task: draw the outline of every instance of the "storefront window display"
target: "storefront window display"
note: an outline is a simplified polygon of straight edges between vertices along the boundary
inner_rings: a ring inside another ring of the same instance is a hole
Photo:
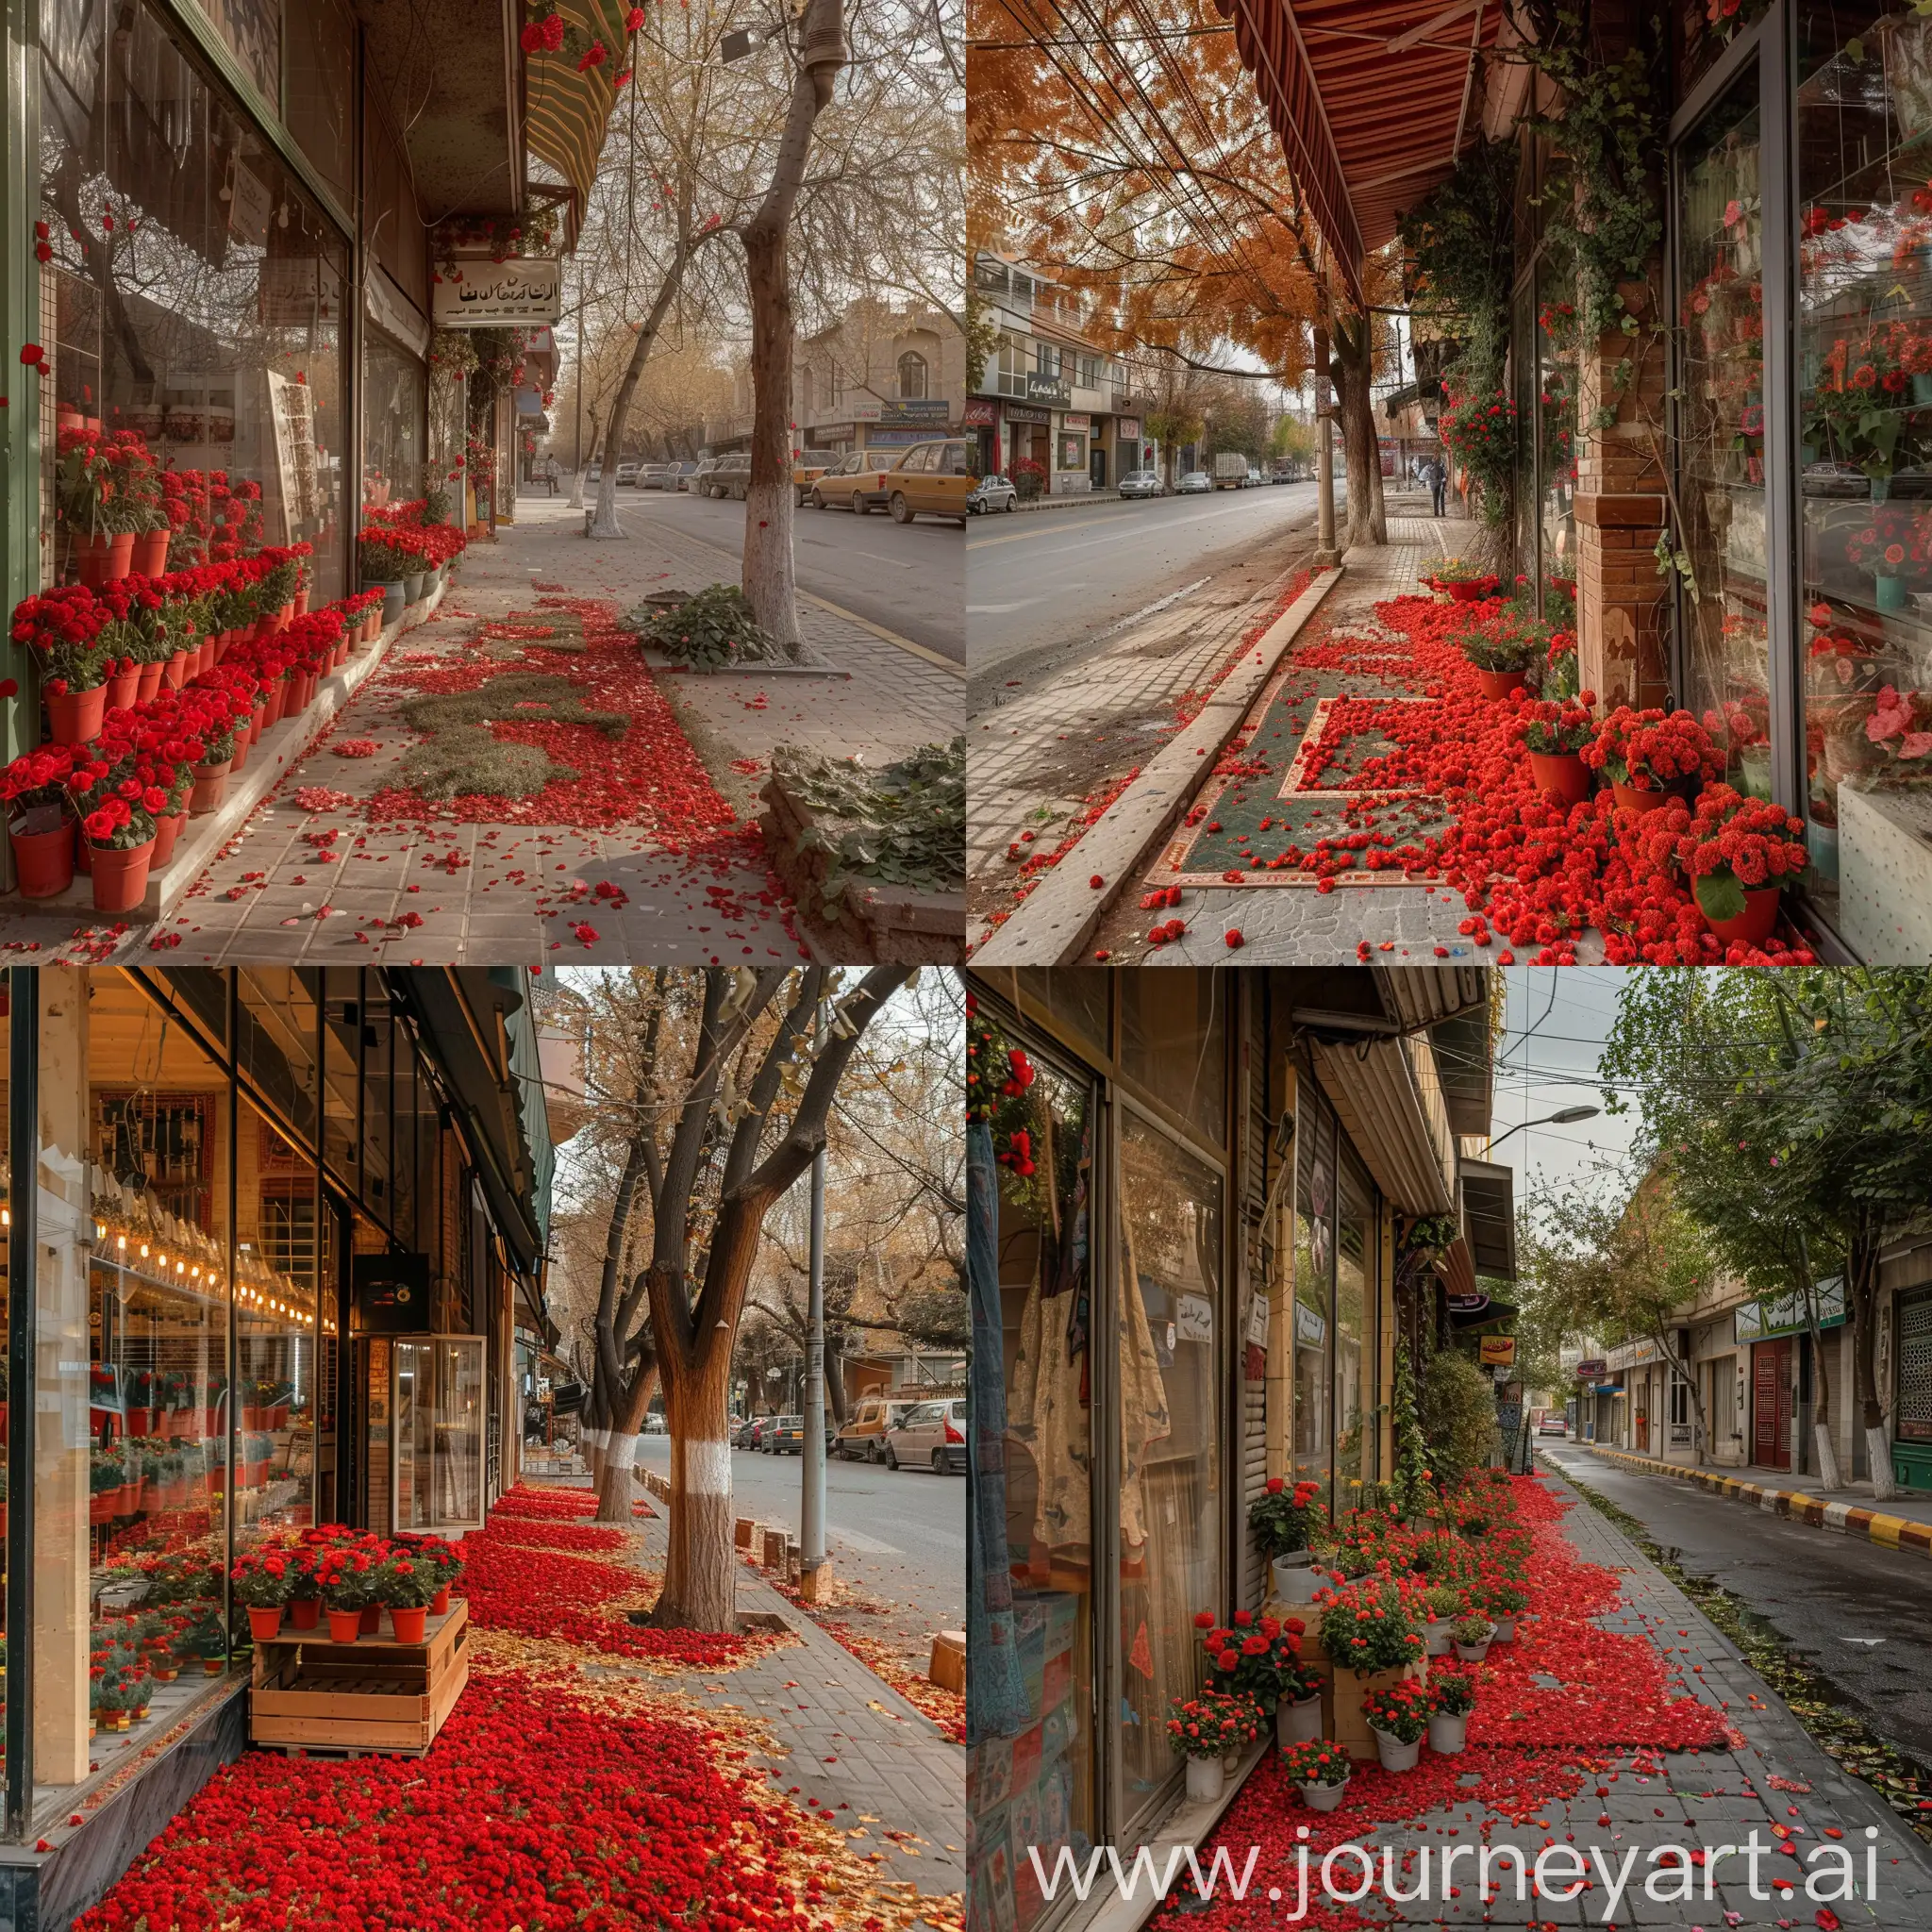
[[[1314,1480],[1328,1490],[1333,1471],[1330,1357],[1332,1273],[1334,1260],[1335,1158],[1333,1124],[1324,1108],[1310,1107],[1298,1131],[1298,1178],[1294,1226],[1293,1390],[1293,1473],[1297,1480]]]
[[[42,387],[46,569],[57,583],[69,575],[80,523],[166,533],[172,568],[297,540],[314,544],[314,591],[324,598],[343,591],[341,526],[341,308],[346,257],[342,240],[260,138],[232,110],[146,6],[133,6],[115,21],[98,0],[59,0],[43,9],[40,237],[42,331],[48,367]],[[68,485],[80,450],[119,434],[145,452],[144,481],[85,515]]]
[[[1766,506],[1764,455],[1764,308],[1758,84],[1754,68],[1717,103],[1678,158],[1676,238],[1679,305],[1678,490],[1696,595],[1685,593],[1679,606],[1686,644],[1689,708],[1706,719],[1726,754],[1725,780],[1752,796],[1771,796],[1770,643],[1766,605]]]
[[[1536,333],[1539,366],[1537,410],[1541,522],[1540,561],[1542,582],[1542,612],[1547,622],[1566,625],[1574,615],[1574,583],[1576,572],[1574,509],[1577,471],[1575,441],[1577,419],[1577,338],[1574,296],[1566,290],[1547,286],[1542,291]]]
[[[411,501],[425,494],[425,382],[424,361],[371,326],[364,338],[363,502],[373,508]]]
[[[1377,1298],[1377,1244],[1372,1195],[1350,1158],[1343,1158],[1336,1251],[1335,1415],[1337,1424],[1335,1505],[1338,1510],[1353,1506],[1351,1487],[1374,1478],[1375,1470],[1374,1426],[1376,1404],[1374,1321]]]
[[[1091,1087],[1039,1060],[1024,1104],[1033,1174],[1001,1167],[998,1241],[1006,1432],[1006,1541],[1024,1709],[1012,1735],[975,1741],[968,1776],[984,1846],[999,1843],[1013,1892],[1008,1923],[1024,1929],[1047,1907],[1023,1847],[1037,1843],[1049,1866],[1064,1844],[1083,1862],[1091,1847],[1096,1815],[1093,1754],[1091,1375],[1094,1111]]]
[[[1203,1661],[1193,1614],[1223,1606],[1224,1510],[1220,1445],[1222,1409],[1222,1179],[1215,1170],[1135,1112],[1125,1111],[1120,1128],[1121,1212],[1117,1355],[1120,1479],[1119,1575],[1123,1778],[1126,1821],[1135,1822],[1173,1783],[1178,1767],[1164,1727],[1170,1703],[1199,1689]]]
[[[1799,368],[1804,491],[1804,720],[1811,892],[1830,919],[1841,873],[1866,872],[1857,852],[1886,843],[1890,801],[1932,787],[1932,24],[1907,8],[1874,22],[1857,18],[1876,9],[1807,8],[1807,38],[1816,43],[1834,16],[1838,47],[1802,80],[1797,99]]]

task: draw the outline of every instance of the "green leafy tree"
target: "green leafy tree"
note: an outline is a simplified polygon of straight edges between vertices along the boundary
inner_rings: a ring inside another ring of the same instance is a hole
[[[1456,1349],[1441,1349],[1431,1357],[1424,1373],[1420,1403],[1420,1418],[1433,1478],[1444,1493],[1453,1493],[1466,1475],[1488,1460],[1495,1433],[1494,1388],[1469,1356]]]

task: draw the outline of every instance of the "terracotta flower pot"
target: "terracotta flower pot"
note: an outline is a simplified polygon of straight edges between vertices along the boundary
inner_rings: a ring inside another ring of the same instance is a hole
[[[48,711],[52,740],[55,743],[78,744],[90,742],[99,735],[108,694],[107,685],[98,685],[88,691],[45,695],[44,702]]]
[[[1566,803],[1578,803],[1589,797],[1590,773],[1579,755],[1574,754],[1547,754],[1530,751],[1528,757],[1535,784],[1540,792],[1554,792]]]
[[[444,1585],[437,1593],[429,1607],[430,1613],[441,1616],[448,1613],[450,1606],[449,1585]]]
[[[272,728],[281,721],[289,687],[286,680],[278,678],[271,684],[266,697],[262,720],[264,728]]]
[[[149,871],[157,869],[170,861],[180,835],[187,824],[190,813],[185,806],[179,812],[156,817],[157,834],[155,854]]]
[[[231,768],[231,759],[193,766],[194,779],[189,806],[191,816],[207,815],[218,809],[225,801],[228,775]]]
[[[153,834],[142,844],[121,850],[93,845],[91,855],[93,905],[96,911],[104,913],[124,913],[139,907],[145,893],[155,844]]]
[[[418,1643],[425,1641],[426,1619],[429,1613],[426,1607],[391,1607],[391,1619],[396,1642]]]
[[[1612,781],[1612,791],[1615,803],[1618,808],[1644,813],[1659,808],[1667,803],[1671,795],[1661,790],[1637,788]]]
[[[245,766],[248,747],[252,734],[238,725],[234,735],[234,744],[230,763],[230,771],[240,773]]]
[[[164,675],[169,685],[175,690],[181,689],[187,680],[192,654],[182,647],[173,654],[164,668]]]
[[[1447,591],[1453,601],[1461,604],[1471,604],[1481,601],[1492,594],[1496,581],[1494,576],[1469,581],[1439,583],[1437,588]]]
[[[310,1630],[318,1627],[321,1614],[321,1599],[314,1597],[291,1599],[288,1608],[291,1627],[300,1630]]]
[[[116,674],[106,681],[105,688],[107,694],[106,704],[108,708],[125,708],[138,700],[142,668],[137,665],[125,672]]]
[[[219,1677],[225,1673],[227,1662],[225,1657],[211,1657],[202,1658],[204,1674],[208,1677]]]
[[[136,701],[144,702],[153,698],[158,692],[166,667],[161,661],[158,660],[139,666],[139,681]]]
[[[165,572],[167,555],[173,533],[169,527],[139,534],[134,541],[132,569],[142,575],[157,575]]]
[[[293,602],[293,614],[298,615],[307,614],[309,608],[309,590],[306,587],[298,591]]]
[[[9,821],[8,828],[18,889],[25,898],[53,897],[72,884],[75,868],[75,823],[58,803],[35,807]]]
[[[339,1610],[332,1607],[327,1610],[329,1641],[336,1643],[352,1643],[357,1641],[361,1632],[364,1614],[358,1609]]]
[[[1759,946],[1773,934],[1778,915],[1782,889],[1775,885],[1744,890],[1745,910],[1735,918],[1725,920],[1707,919],[1712,933],[1724,943],[1739,942]]]
[[[1491,671],[1476,667],[1476,676],[1484,696],[1493,701],[1506,700],[1511,693],[1524,688],[1526,678],[1523,672],[1507,673]]]
[[[277,1605],[269,1607],[249,1607],[248,1611],[251,1640],[258,1643],[272,1641],[280,1634],[284,1612],[283,1606]]]

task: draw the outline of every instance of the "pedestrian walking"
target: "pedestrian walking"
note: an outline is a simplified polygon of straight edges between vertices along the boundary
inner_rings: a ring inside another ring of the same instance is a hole
[[[546,479],[548,483],[550,495],[553,499],[558,493],[559,476],[559,467],[556,458],[552,455],[546,458]]]
[[[1428,479],[1431,491],[1433,516],[1438,519],[1444,517],[1446,510],[1446,490],[1448,478],[1447,468],[1439,457],[1431,458],[1428,467]]]

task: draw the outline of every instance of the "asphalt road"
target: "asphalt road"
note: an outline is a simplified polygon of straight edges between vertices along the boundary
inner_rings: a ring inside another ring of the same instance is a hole
[[[964,548],[958,525],[922,518],[908,525],[895,525],[883,511],[863,516],[807,508],[795,512],[793,529],[795,570],[800,588],[959,663],[965,659]],[[658,521],[715,546],[735,563],[741,554],[745,506],[729,500],[625,488],[617,496],[620,519],[633,527]]]
[[[838,1574],[878,1597],[907,1606],[918,1631],[964,1628],[965,1545],[965,1484],[962,1475],[938,1477],[928,1472],[900,1471],[847,1460],[831,1460],[826,1471],[827,1553]],[[735,1512],[800,1529],[803,1458],[737,1449],[731,1453]],[[638,1446],[637,1464],[669,1473],[669,1437],[644,1436]]]
[[[1769,1624],[1792,1651],[1813,1664],[1872,1729],[1922,1764],[1932,1765],[1932,1562],[1917,1553],[1896,1551],[1782,1519],[1666,1478],[1626,1470],[1579,1446],[1544,1440],[1536,1446],[1550,1462],[1643,1523],[1651,1536],[1687,1573],[1715,1580]]]
[[[970,629],[969,674],[976,680],[1015,659],[1092,643],[1211,578],[1216,571],[1316,514],[1316,484],[1309,482],[1213,493],[1101,503],[1085,509],[1054,509],[977,519],[969,529],[966,546],[966,612]]]

